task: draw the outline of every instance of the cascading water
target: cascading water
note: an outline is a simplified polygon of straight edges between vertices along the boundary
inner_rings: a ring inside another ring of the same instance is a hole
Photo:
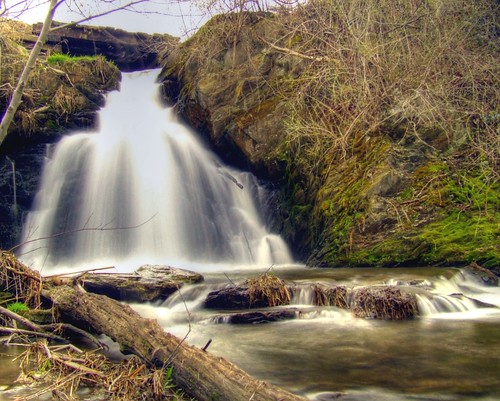
[[[155,83],[157,71],[123,74],[121,91],[108,94],[106,106],[99,112],[99,132],[77,133],[66,137],[58,144],[52,156],[46,163],[40,191],[25,226],[24,240],[26,244],[21,251],[21,259],[37,268],[74,266],[78,268],[108,264],[138,267],[134,263],[159,263],[187,267],[197,266],[198,270],[214,269],[213,265],[260,265],[289,264],[292,260],[286,245],[280,237],[268,231],[259,214],[265,192],[252,175],[225,167],[215,156],[204,148],[191,131],[176,120],[173,110],[162,106],[159,97],[159,86]]]

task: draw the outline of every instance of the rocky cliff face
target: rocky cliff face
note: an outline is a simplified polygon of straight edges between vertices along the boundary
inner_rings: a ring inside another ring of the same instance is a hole
[[[281,101],[283,94],[276,91],[270,83],[281,75],[292,64],[298,64],[296,60],[270,50],[258,36],[264,33],[272,37],[275,29],[272,23],[272,15],[264,13],[247,13],[239,15],[218,16],[202,28],[201,32],[173,51],[166,60],[161,77],[163,81],[165,96],[169,102],[178,102],[179,108],[190,124],[207,137],[217,150],[230,163],[252,170],[263,176],[273,176],[280,168],[272,154],[281,142],[283,135],[284,108]]]
[[[414,47],[392,49],[388,43],[359,43],[361,37],[343,29],[342,13],[329,2],[318,1],[284,14],[246,13],[220,16],[207,23],[194,37],[182,44],[165,59],[162,75],[165,97],[176,104],[181,114],[208,139],[218,153],[231,163],[250,169],[263,178],[271,179],[281,190],[281,230],[302,260],[312,265],[328,266],[349,265],[386,265],[461,264],[475,261],[493,268],[499,266],[498,227],[495,223],[499,216],[497,163],[491,146],[497,121],[491,101],[476,99],[479,110],[467,110],[470,94],[460,89],[473,84],[484,94],[491,93],[492,75],[474,76],[464,74],[470,68],[446,50],[442,60],[429,60],[419,66],[417,59],[428,51],[415,41]],[[445,32],[453,14],[451,9],[442,8],[423,25],[402,34],[424,40],[430,29],[436,33],[436,41],[425,46],[438,46],[440,30]],[[370,41],[398,37],[395,32],[376,25]],[[381,21],[394,15],[390,3],[377,7]],[[451,111],[435,112],[449,101],[457,102]],[[472,46],[463,52],[471,63],[477,49]],[[412,10],[407,8],[393,18],[410,18]],[[439,87],[458,79],[453,85],[433,92],[431,86]],[[483,2],[485,14],[493,3]],[[458,106],[460,96],[469,99]],[[374,53],[377,48],[384,48],[384,54]],[[446,98],[441,105],[436,99],[440,96]],[[485,53],[482,60],[493,60]],[[458,17],[466,19],[468,10]],[[366,33],[371,27],[359,27]],[[489,139],[481,143],[479,136]],[[386,27],[396,21],[386,21]]]

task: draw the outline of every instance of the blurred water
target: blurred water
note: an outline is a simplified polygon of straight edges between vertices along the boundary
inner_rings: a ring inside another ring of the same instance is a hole
[[[159,99],[159,85],[155,82],[158,71],[123,74],[121,90],[108,95],[106,105],[99,113],[99,128],[97,132],[79,132],[62,139],[46,163],[40,190],[25,225],[24,240],[45,239],[27,243],[19,253],[24,262],[52,274],[56,268],[80,270],[84,268],[112,265],[125,272],[147,263],[169,264],[178,267],[189,267],[199,271],[213,270],[222,266],[267,266],[293,262],[287,247],[279,236],[269,231],[262,217],[267,194],[252,175],[226,167],[214,154],[208,151],[191,131],[177,120],[172,108],[164,108]]]

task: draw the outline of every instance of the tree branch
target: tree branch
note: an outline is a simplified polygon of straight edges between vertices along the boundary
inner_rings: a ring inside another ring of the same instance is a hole
[[[138,4],[143,3],[150,0],[136,0],[138,1],[133,1],[121,7],[118,7],[99,14],[89,16],[77,21],[68,23],[61,25],[56,26],[51,28],[50,32],[54,32],[58,30],[66,28],[92,20],[122,10],[126,10]]]
[[[107,231],[124,230],[135,229],[140,227],[146,224],[151,221],[158,214],[156,213],[147,220],[142,223],[133,226],[115,227],[97,227],[85,228],[87,227],[82,228],[58,233],[48,236],[41,237],[30,240],[25,241],[11,248],[8,252],[11,252],[16,249],[27,244],[44,240],[56,238],[63,236],[68,235],[74,234],[79,232],[94,231]]]

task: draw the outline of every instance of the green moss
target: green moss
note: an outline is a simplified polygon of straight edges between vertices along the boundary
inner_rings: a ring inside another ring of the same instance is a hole
[[[72,62],[79,62],[83,61],[87,62],[90,61],[94,61],[100,56],[73,56],[66,54],[57,53],[47,57],[47,63],[50,65]]]
[[[457,264],[476,262],[488,267],[500,265],[500,250],[498,246],[500,235],[499,223],[500,219],[500,212],[492,213],[488,215],[482,215],[475,213],[465,213],[455,212],[440,220],[429,224],[418,236],[419,241],[429,249],[421,254],[423,263],[438,263]]]
[[[8,304],[7,307],[8,310],[17,314],[22,315],[23,315],[29,311],[29,307],[24,303],[20,302],[13,302],[15,303]]]

